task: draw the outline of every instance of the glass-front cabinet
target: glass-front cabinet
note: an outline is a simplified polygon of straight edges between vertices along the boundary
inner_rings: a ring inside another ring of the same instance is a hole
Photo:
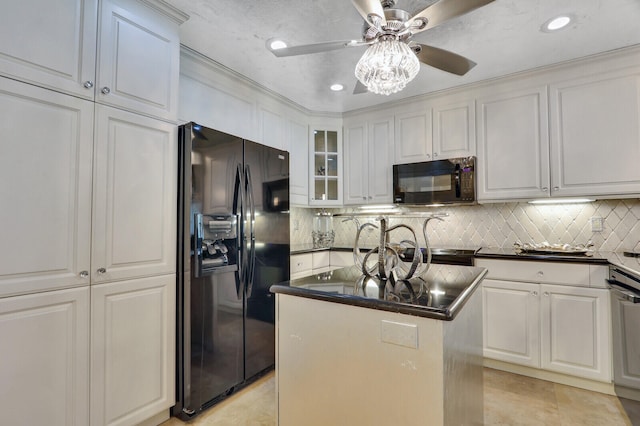
[[[311,165],[310,178],[311,186],[310,191],[311,195],[310,200],[311,205],[342,205],[342,133],[340,128],[317,128],[312,127],[311,134]]]

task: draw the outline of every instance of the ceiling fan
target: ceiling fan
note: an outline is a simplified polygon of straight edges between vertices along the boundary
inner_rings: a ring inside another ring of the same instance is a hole
[[[288,47],[269,48],[276,57],[284,57],[317,53],[353,47],[368,46],[367,50],[356,66],[356,75],[358,82],[355,87],[354,94],[370,91],[386,95],[401,90],[417,74],[420,62],[447,72],[462,76],[474,67],[476,63],[464,57],[449,51],[415,42],[411,38],[416,34],[434,27],[490,3],[495,0],[439,0],[412,16],[405,10],[394,8],[397,0],[351,0],[354,6],[365,21],[362,40],[333,41]]]

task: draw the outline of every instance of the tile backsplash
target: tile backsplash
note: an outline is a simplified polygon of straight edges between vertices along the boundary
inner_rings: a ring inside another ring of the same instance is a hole
[[[433,220],[428,223],[428,237],[431,246],[456,248],[469,247],[512,247],[515,241],[539,243],[545,241],[552,243],[585,244],[592,241],[596,250],[607,251],[640,250],[640,199],[624,199],[620,200],[603,200],[590,203],[543,205],[534,205],[526,203],[505,203],[418,209],[410,210],[448,214],[442,221]],[[292,208],[290,218],[291,244],[310,244],[315,214],[321,210],[309,208]],[[357,228],[353,221],[344,221],[345,217],[334,217],[333,222],[335,233],[335,246],[353,247]],[[418,241],[423,245],[422,230],[423,219],[393,217],[390,225],[403,223],[414,229],[418,235]],[[378,233],[372,229],[361,232],[360,247],[372,247],[378,244]],[[410,232],[401,229],[393,232],[392,241],[398,241],[410,237]],[[333,213],[346,213],[358,210],[352,208],[326,210]],[[368,222],[377,223],[373,216],[359,218],[361,223]],[[597,228],[600,217],[603,231],[592,231],[593,224]]]

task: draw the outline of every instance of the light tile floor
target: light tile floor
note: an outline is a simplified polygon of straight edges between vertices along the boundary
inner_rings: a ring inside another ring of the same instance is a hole
[[[640,426],[640,418],[633,417],[633,423],[629,418],[622,403],[617,397],[491,369],[484,368],[484,401],[486,425],[530,425],[571,426],[575,425],[598,426],[615,426],[619,425]],[[161,426],[180,426],[184,425],[197,426],[229,425],[248,426],[275,426],[275,374],[272,372],[193,419],[186,423],[173,417]],[[640,403],[633,401],[623,400],[631,416],[640,408]]]

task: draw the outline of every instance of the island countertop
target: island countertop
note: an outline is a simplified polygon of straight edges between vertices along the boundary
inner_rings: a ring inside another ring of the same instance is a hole
[[[485,268],[466,266],[432,264],[426,273],[407,281],[397,281],[393,289],[388,281],[381,292],[379,284],[380,279],[363,277],[360,269],[354,266],[274,284],[270,289],[271,292],[285,294],[343,304],[449,321],[454,319],[467,300],[479,286],[487,272]]]

